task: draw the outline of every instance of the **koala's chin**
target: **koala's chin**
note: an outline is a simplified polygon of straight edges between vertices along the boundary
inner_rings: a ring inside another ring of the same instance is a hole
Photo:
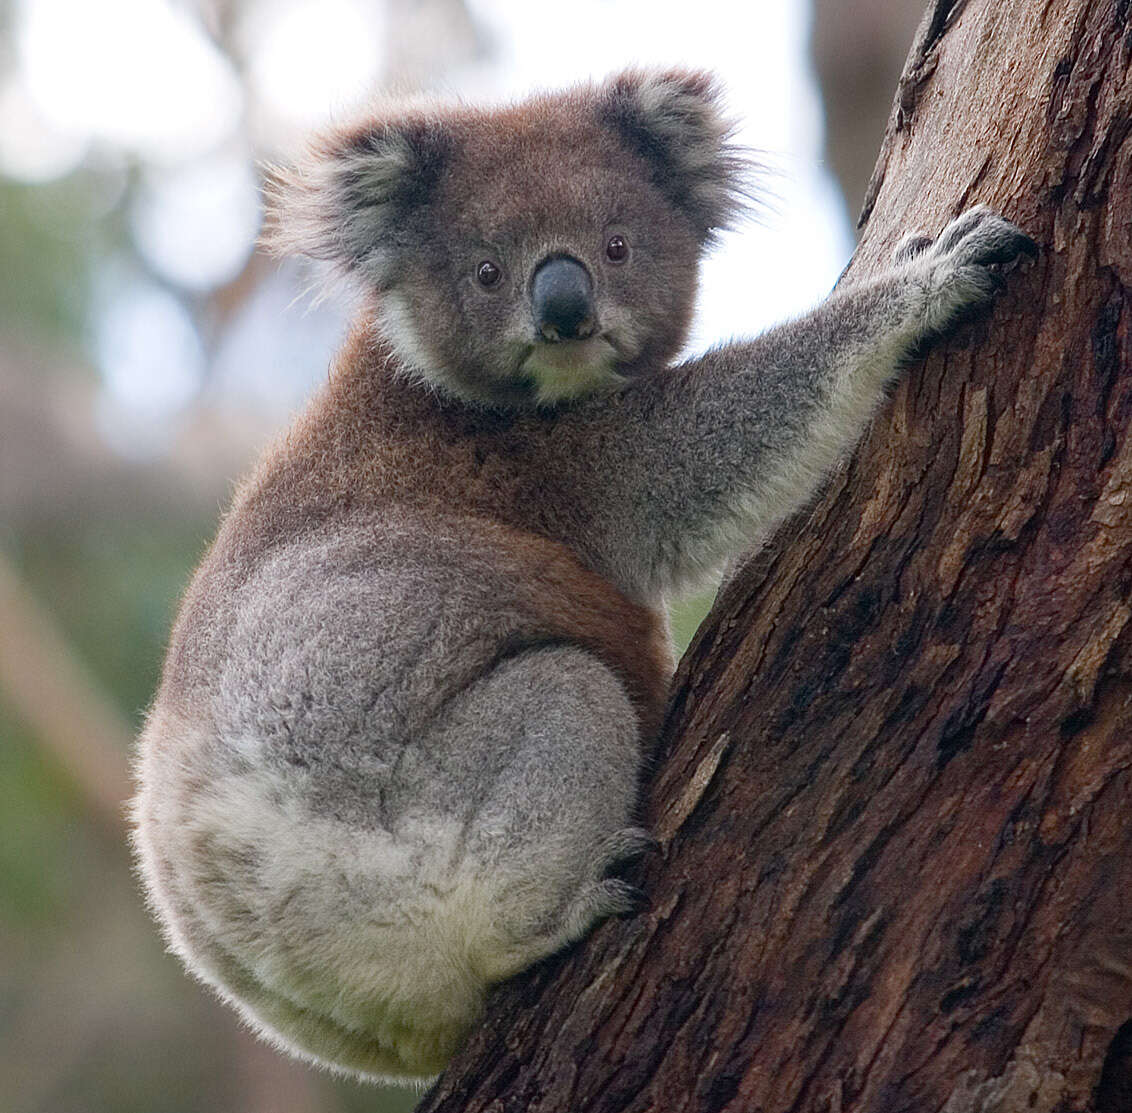
[[[639,784],[662,721],[673,663],[664,600],[702,580],[801,506],[851,448],[911,353],[995,296],[1001,266],[1034,246],[1014,226],[980,206],[932,237],[907,239],[885,274],[839,289],[805,318],[674,366],[688,326],[701,251],[737,214],[748,180],[712,79],[702,73],[628,71],[609,80],[492,111],[467,106],[394,108],[317,141],[307,162],[280,177],[275,244],[330,260],[368,294],[357,324],[321,390],[244,483],[184,597],[140,749],[135,848],[152,907],[184,963],[276,1045],[341,1072],[406,1081],[436,1074],[474,1026],[490,986],[584,936],[601,918],[638,909],[641,896],[618,870],[652,842],[639,825]]]
[[[584,396],[613,390],[627,382],[625,377],[616,371],[617,351],[602,335],[582,340],[536,344],[520,367],[520,373],[534,384],[534,398],[537,405],[548,406]]]

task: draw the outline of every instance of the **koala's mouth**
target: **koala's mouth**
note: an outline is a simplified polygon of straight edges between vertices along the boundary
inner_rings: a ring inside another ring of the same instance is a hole
[[[520,373],[535,383],[538,404],[549,404],[612,388],[625,380],[617,371],[618,351],[610,340],[602,334],[585,339],[555,342],[538,342],[532,345],[520,364]]]

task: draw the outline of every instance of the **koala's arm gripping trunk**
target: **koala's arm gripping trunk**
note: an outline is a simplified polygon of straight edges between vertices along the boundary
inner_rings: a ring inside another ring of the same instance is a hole
[[[617,458],[604,461],[590,473],[605,477],[607,499],[620,505],[608,517],[612,546],[625,563],[617,572],[641,577],[640,588],[646,595],[661,593],[701,575],[769,531],[811,496],[826,474],[856,440],[915,339],[896,279],[840,293],[805,317],[776,328],[757,339],[716,349],[667,373],[629,395],[617,416],[624,423],[625,437],[600,437],[599,450]]]
[[[700,577],[771,530],[806,501],[857,440],[900,367],[919,344],[990,301],[1003,282],[993,268],[1035,248],[1029,237],[982,205],[951,222],[937,238],[909,236],[887,272],[867,282],[840,289],[815,310],[752,341],[725,346],[631,388],[616,404],[586,408],[570,426],[578,486],[599,519],[591,531],[605,548],[594,554],[623,586],[649,599]]]

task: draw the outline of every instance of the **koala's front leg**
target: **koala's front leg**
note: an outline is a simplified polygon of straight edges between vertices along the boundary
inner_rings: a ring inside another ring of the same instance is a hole
[[[579,481],[599,507],[600,550],[593,554],[626,589],[651,598],[696,577],[771,530],[807,500],[858,438],[901,367],[930,340],[991,301],[1004,282],[997,266],[1036,251],[1032,239],[982,205],[953,220],[936,239],[913,235],[901,243],[888,274],[840,288],[810,314],[774,329],[753,341],[726,346],[632,388],[604,412],[591,405],[575,429]],[[587,484],[586,475],[598,477],[600,485]]]

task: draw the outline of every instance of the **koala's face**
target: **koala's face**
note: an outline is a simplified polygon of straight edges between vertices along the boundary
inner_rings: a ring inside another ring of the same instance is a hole
[[[711,81],[702,75],[629,73],[598,86],[540,98],[496,112],[469,109],[423,112],[393,120],[379,120],[325,141],[312,163],[283,182],[284,211],[278,221],[276,242],[336,261],[361,278],[377,298],[378,320],[407,370],[465,399],[504,405],[546,405],[607,388],[665,364],[681,345],[690,319],[702,247],[737,211],[743,165],[730,147]]]
[[[403,337],[407,325],[422,364],[436,368],[460,392],[495,401],[530,397],[547,404],[609,385],[641,368],[660,365],[681,343],[694,297],[700,244],[690,221],[672,207],[613,137],[594,127],[584,136],[551,116],[530,118],[530,113],[505,130],[490,116],[467,127],[432,203],[422,208],[417,225],[421,253],[406,252],[400,262],[400,278],[385,296],[391,336]]]

